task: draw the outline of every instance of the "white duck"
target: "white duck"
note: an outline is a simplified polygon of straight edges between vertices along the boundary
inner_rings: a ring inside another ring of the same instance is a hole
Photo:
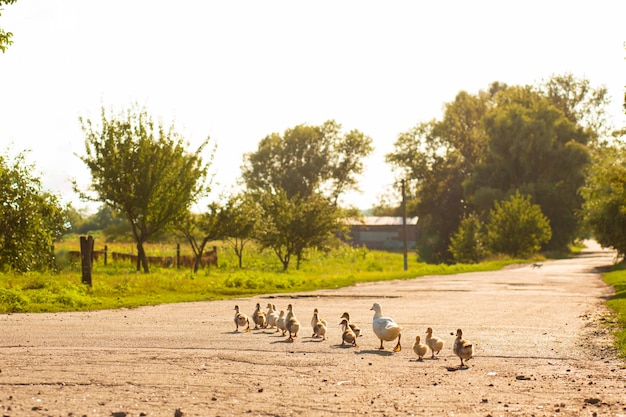
[[[278,317],[276,327],[277,327],[277,331],[282,331],[282,336],[284,336],[286,331],[287,331],[286,327],[286,323],[285,319],[286,319],[284,310],[281,310]]]
[[[348,322],[350,327],[357,337],[361,336],[361,330],[357,325],[350,321],[350,316],[348,312],[344,312],[341,317],[343,320],[343,318],[347,319]]]
[[[376,335],[381,341],[380,350],[384,349],[383,345],[383,341],[391,341],[397,338],[398,340],[397,344],[392,351],[397,352],[401,350],[400,340],[401,338],[401,328],[391,317],[382,317],[382,309],[379,303],[374,303],[370,310],[374,310],[373,325],[373,330]]]
[[[276,311],[275,307],[273,304],[269,303],[267,305],[267,310],[268,308],[266,315],[267,326],[271,328],[272,328],[276,326],[279,315]]]
[[[473,357],[474,353],[474,347],[472,343],[462,338],[462,330],[457,328],[456,338],[454,342],[453,348],[453,352],[461,359],[461,367],[468,366],[463,362],[469,360]]]
[[[343,347],[345,342],[346,343],[350,344],[355,347],[357,347],[356,340],[357,337],[350,327],[348,319],[344,318],[341,319],[340,325],[342,329],[342,345]]]
[[[417,356],[419,361],[422,361],[423,357],[427,353],[428,349],[426,345],[421,343],[420,336],[418,335],[413,346],[413,349]]]
[[[248,316],[244,313],[240,312],[239,306],[235,304],[235,312],[234,321],[236,325],[236,330],[238,333],[238,327],[242,327],[247,326],[246,328],[246,332],[250,332],[250,324]]]
[[[435,358],[435,354],[439,354],[439,352],[443,349],[444,341],[437,337],[432,336],[433,330],[430,326],[427,329],[425,342],[431,350],[432,354],[431,358]]]

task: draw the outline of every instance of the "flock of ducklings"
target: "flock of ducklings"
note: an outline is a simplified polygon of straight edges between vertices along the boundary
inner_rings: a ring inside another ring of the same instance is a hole
[[[288,333],[288,340],[292,341],[301,329],[301,324],[294,314],[292,304],[288,305],[286,315],[284,310],[277,312],[275,304],[267,303],[267,311],[263,311],[258,302],[251,317],[240,311],[239,305],[235,305],[235,314],[234,319],[237,333],[240,327],[244,328],[246,332],[250,332],[250,325],[254,324],[254,329],[276,328],[276,332],[282,331],[283,337]],[[397,352],[401,350],[401,327],[390,317],[383,317],[380,303],[374,303],[371,309],[374,313],[372,324],[373,331],[380,341],[380,350],[384,349],[383,342],[397,339],[397,343],[392,351]],[[421,344],[421,339],[418,334],[412,348],[421,361],[430,348],[433,360],[443,348],[445,341],[433,335],[433,329],[428,327],[426,333],[425,344]],[[357,347],[357,338],[361,335],[361,329],[350,320],[349,312],[344,312],[339,323],[342,330],[342,346],[346,344]],[[453,346],[453,353],[461,359],[461,367],[468,366],[464,363],[474,356],[474,345],[463,337],[461,329],[457,329],[456,336]],[[318,309],[315,308],[311,319],[312,337],[326,339],[326,335],[328,324],[319,314]]]

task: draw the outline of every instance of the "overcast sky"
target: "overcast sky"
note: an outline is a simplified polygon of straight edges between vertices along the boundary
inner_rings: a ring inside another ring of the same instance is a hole
[[[2,11],[0,27],[14,33],[13,44],[0,58],[0,153],[30,149],[29,159],[40,172],[47,189],[82,208],[71,188],[72,177],[85,186],[90,182],[88,170],[75,154],[84,154],[84,136],[78,120],[79,116],[98,120],[101,106],[118,112],[137,102],[168,125],[173,121],[194,148],[209,135],[218,147],[212,170],[215,174],[215,193],[231,190],[240,173],[243,153],[254,151],[262,137],[303,123],[317,125],[331,118],[342,124],[345,132],[355,128],[373,138],[375,153],[365,161],[366,171],[361,178],[362,193],[350,193],[343,201],[368,209],[393,186],[393,175],[383,160],[400,133],[423,121],[442,117],[442,106],[462,90],[475,93],[496,81],[512,84],[534,84],[555,74],[571,73],[578,78],[587,78],[595,86],[606,86],[613,99],[610,111],[617,126],[623,126],[622,105],[626,75],[626,23],[626,2],[620,1],[378,1],[305,1],[19,0]]]

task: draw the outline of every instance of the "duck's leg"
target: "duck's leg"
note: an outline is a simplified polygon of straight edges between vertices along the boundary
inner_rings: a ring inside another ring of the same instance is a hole
[[[384,340],[380,339],[381,343],[379,348],[377,349],[382,350],[384,349],[383,345],[383,341]]]
[[[401,334],[399,334],[398,337],[398,342],[396,346],[395,346],[393,350],[394,352],[398,352],[401,351],[400,338],[401,340]]]

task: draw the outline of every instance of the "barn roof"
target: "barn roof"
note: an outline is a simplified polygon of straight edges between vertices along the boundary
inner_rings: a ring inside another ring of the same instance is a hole
[[[354,225],[381,226],[398,225],[402,225],[403,221],[402,217],[384,216],[364,216],[359,218],[352,218],[346,219],[347,224]],[[407,217],[406,222],[407,225],[416,225],[418,221],[418,217]]]

